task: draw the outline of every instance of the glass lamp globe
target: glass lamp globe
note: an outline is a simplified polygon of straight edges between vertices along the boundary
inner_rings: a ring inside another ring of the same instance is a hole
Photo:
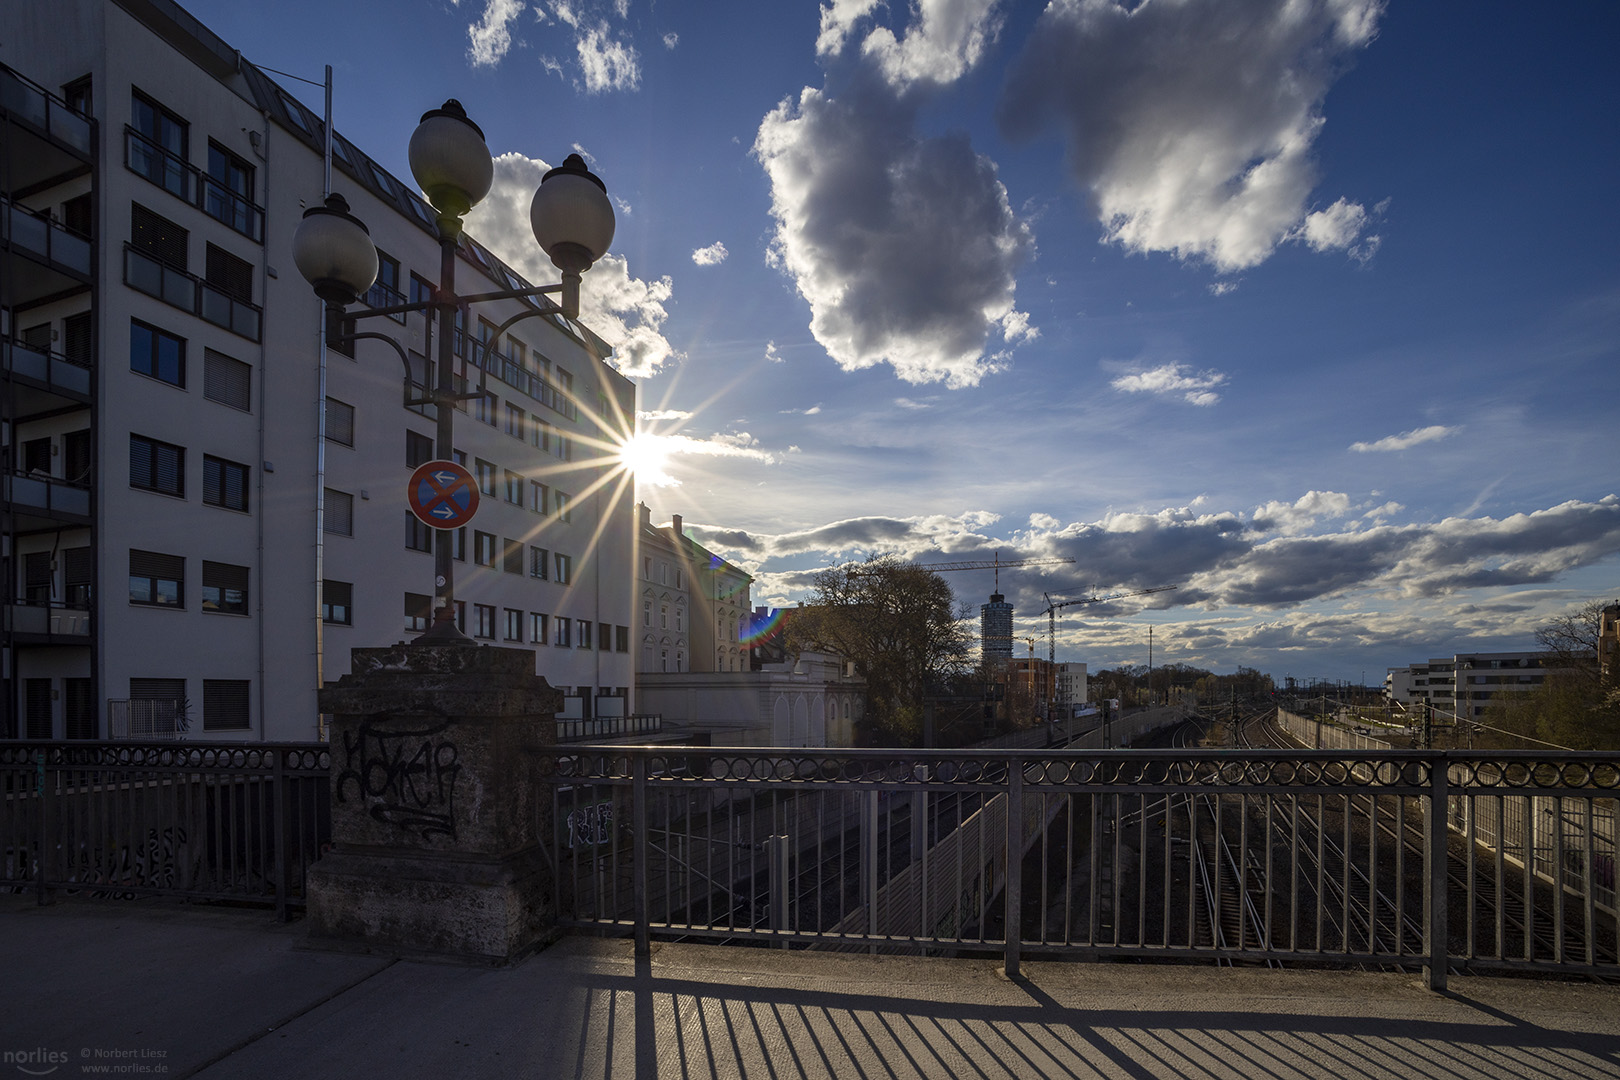
[[[425,113],[409,141],[408,158],[412,174],[429,201],[442,215],[458,219],[488,194],[493,181],[493,162],[481,129],[469,119],[459,101],[450,98],[441,108]]]
[[[370,289],[378,274],[379,264],[377,253],[366,226],[350,213],[350,207],[341,195],[333,194],[327,197],[323,205],[307,208],[293,238],[293,256],[298,270],[314,287],[316,294],[324,300],[346,306]]]

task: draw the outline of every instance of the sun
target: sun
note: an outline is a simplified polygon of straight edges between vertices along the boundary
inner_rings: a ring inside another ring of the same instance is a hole
[[[620,465],[635,475],[638,482],[645,485],[668,486],[676,483],[666,470],[669,460],[666,437],[639,431],[619,445],[617,456]]]

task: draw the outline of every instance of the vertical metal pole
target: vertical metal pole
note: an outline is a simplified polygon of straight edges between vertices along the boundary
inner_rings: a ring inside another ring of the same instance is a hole
[[[1004,971],[1009,978],[1018,978],[1020,966],[1022,888],[1023,828],[1022,808],[1023,798],[1023,760],[1014,756],[1008,763],[1008,782],[1007,799],[1004,931],[1005,943]]]
[[[770,899],[770,927],[773,932],[784,933],[789,930],[789,892],[791,884],[789,869],[789,837],[785,835],[771,835],[766,838]],[[787,949],[790,942],[783,940],[780,947]]]
[[[648,855],[647,756],[637,754],[632,760],[632,859],[635,955],[646,956],[650,954],[650,929],[648,875]]]
[[[54,816],[55,804],[50,792],[49,776],[46,767],[47,749],[41,748],[36,753],[36,788],[40,800],[39,817],[39,854],[36,872],[36,888],[37,904],[44,905],[48,902],[46,887],[48,855]]]
[[[863,856],[862,866],[864,879],[863,884],[867,910],[867,932],[869,937],[874,938],[878,935],[878,862],[879,792],[875,789],[867,793],[862,824]],[[875,943],[869,951],[875,956],[876,950]]]
[[[1448,932],[1447,860],[1448,840],[1447,820],[1449,791],[1449,763],[1444,753],[1429,757],[1431,774],[1425,850],[1425,890],[1424,901],[1426,936],[1425,987],[1434,991],[1446,990],[1448,950]]]
[[[439,303],[434,310],[439,320],[437,349],[438,357],[436,417],[436,458],[447,461],[453,460],[454,380],[453,369],[454,324],[456,309],[454,298],[456,254],[460,223],[442,216],[439,221],[441,252]],[[436,535],[435,558],[435,593],[440,611],[436,613],[436,622],[455,624],[453,576],[454,530],[439,530]]]
[[[284,752],[272,749],[273,761],[269,811],[273,816],[273,845],[272,868],[275,884],[275,907],[277,921],[285,922],[289,920],[288,899],[288,880],[289,872],[287,819],[291,806],[288,790],[289,781],[284,772]]]

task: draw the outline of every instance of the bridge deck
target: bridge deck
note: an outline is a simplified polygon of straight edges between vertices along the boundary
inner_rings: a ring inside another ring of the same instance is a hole
[[[26,1067],[60,1076],[89,1075],[81,1066],[164,1066],[168,1077],[738,1077],[1256,1077],[1591,1078],[1620,1076],[1620,988],[1572,981],[1454,977],[1446,995],[1421,990],[1418,975],[1173,966],[1026,962],[1019,982],[998,974],[999,961],[810,953],[662,943],[638,965],[627,941],[572,937],[510,969],[490,970],[307,950],[300,925],[278,926],[261,913],[143,902],[36,905],[32,897],[0,896],[0,969],[8,974],[4,1051],[66,1055]]]

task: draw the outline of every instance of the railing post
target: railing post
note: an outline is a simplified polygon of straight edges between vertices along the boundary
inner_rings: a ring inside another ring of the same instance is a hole
[[[879,888],[878,873],[879,791],[875,788],[865,793],[864,807],[865,811],[861,825],[862,884],[867,912],[867,933],[870,938],[876,938],[879,932],[878,907]],[[876,956],[876,944],[870,947],[871,954]]]
[[[270,812],[273,816],[273,847],[272,868],[275,884],[275,913],[278,921],[285,922],[290,918],[288,901],[289,881],[287,819],[292,802],[286,789],[288,782],[284,772],[284,752],[272,747],[271,802]]]
[[[773,931],[783,933],[790,931],[790,859],[789,836],[777,834],[766,837],[766,845],[770,899],[770,926]],[[789,947],[789,942],[784,940],[779,944],[785,949]]]
[[[1004,914],[1005,940],[1004,971],[1009,978],[1018,978],[1020,971],[1022,886],[1023,830],[1022,810],[1023,794],[1023,759],[1014,755],[1008,760],[1006,823],[1006,839],[1007,843],[1004,894],[1005,909]]]
[[[648,757],[636,753],[632,758],[632,860],[634,923],[634,950],[637,957],[650,955],[650,921],[648,875],[648,828],[647,779]]]
[[[50,841],[54,829],[55,803],[51,793],[47,765],[48,750],[42,747],[36,753],[36,788],[39,798],[39,854],[36,872],[36,895],[38,905],[48,904],[46,883],[47,879],[47,865],[52,848]]]
[[[1424,969],[1424,985],[1432,991],[1445,991],[1447,982],[1449,944],[1447,860],[1448,856],[1449,762],[1444,753],[1430,756],[1430,788],[1425,851],[1425,883],[1424,902],[1426,959]]]

